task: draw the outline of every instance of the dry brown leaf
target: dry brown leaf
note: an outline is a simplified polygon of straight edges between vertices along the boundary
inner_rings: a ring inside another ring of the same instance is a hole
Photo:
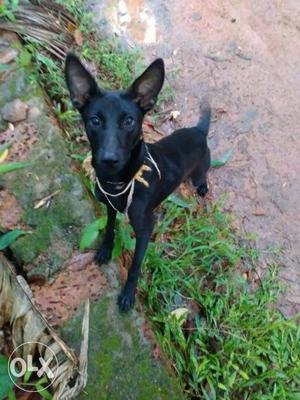
[[[172,311],[171,314],[173,316],[178,320],[182,320],[183,318],[187,318],[189,311],[186,307],[181,307]]]
[[[13,346],[15,349],[21,344],[27,342],[27,346],[22,348],[20,355],[23,358],[30,354],[33,356],[40,356],[42,351],[40,347],[37,347],[34,343],[38,342],[50,346],[58,357],[58,369],[59,379],[54,380],[52,384],[53,396],[53,400],[64,400],[76,397],[86,385],[87,376],[86,365],[87,355],[88,319],[89,311],[87,303],[84,315],[83,326],[85,334],[82,343],[80,356],[79,360],[75,355],[74,352],[68,347],[51,327],[24,290],[23,284],[20,286],[20,281],[15,274],[13,267],[5,257],[0,254],[0,327],[2,328],[6,323],[10,325]],[[68,386],[72,380],[72,387]]]
[[[21,223],[23,211],[19,205],[15,197],[6,190],[0,190],[0,215],[1,227],[7,230],[11,230],[16,228],[22,226],[23,229],[30,229]]]
[[[67,26],[67,30],[71,33],[72,33],[76,30],[76,26],[70,21],[68,21]]]
[[[81,47],[83,44],[83,38],[82,34],[79,29],[76,29],[74,32],[74,38],[77,45]]]
[[[128,273],[127,269],[123,266],[121,264],[120,269],[120,279],[122,283],[125,283],[127,279],[128,275]]]
[[[42,207],[47,204],[47,202],[60,192],[60,190],[58,190],[56,191],[42,199],[35,203],[34,208],[34,209],[38,209]]]
[[[266,212],[265,209],[258,207],[253,213],[253,215],[258,216],[264,216],[268,214]]]
[[[228,112],[224,109],[222,108],[217,108],[216,111],[218,114],[224,114]]]
[[[161,350],[158,344],[156,343],[154,343],[152,347],[152,353],[154,360],[158,360],[159,359],[161,354]]]
[[[0,163],[4,162],[5,158],[6,159],[8,155],[8,149],[5,149],[4,151],[0,153]]]
[[[180,113],[180,111],[178,110],[172,110],[170,113],[170,118],[171,120],[175,120],[179,117]]]
[[[249,273],[248,272],[244,272],[242,275],[245,280],[247,281],[249,278]]]

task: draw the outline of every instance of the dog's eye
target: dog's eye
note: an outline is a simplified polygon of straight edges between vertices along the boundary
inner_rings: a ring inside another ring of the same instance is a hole
[[[92,116],[90,119],[90,123],[94,126],[99,126],[101,122],[99,117],[95,116]]]
[[[124,127],[129,128],[133,126],[135,122],[133,117],[129,116],[128,116],[124,119],[123,123]]]

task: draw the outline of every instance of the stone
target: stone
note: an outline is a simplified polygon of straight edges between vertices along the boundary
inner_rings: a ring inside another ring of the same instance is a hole
[[[13,61],[15,60],[19,53],[17,49],[9,48],[4,51],[0,53],[0,63],[1,65],[8,64]]]
[[[143,400],[184,400],[185,396],[178,381],[162,360],[155,359],[151,349],[151,341],[145,337],[145,318],[135,310],[125,315],[120,314],[116,302],[120,289],[118,280],[119,268],[116,264],[111,262],[108,267],[103,269],[111,288],[97,302],[91,303],[89,319],[89,344],[88,367],[88,383],[84,390],[77,399],[86,400],[93,398],[100,400],[138,399]],[[81,341],[81,327],[83,315],[83,307],[81,307],[74,318],[72,318],[60,328],[60,334],[64,341],[79,354]]]
[[[202,15],[201,14],[197,12],[193,12],[192,16],[191,17],[192,20],[195,21],[200,21],[202,19]]]
[[[22,121],[26,119],[27,115],[28,108],[29,108],[27,104],[23,102],[19,99],[15,99],[4,106],[1,111],[2,117],[5,120],[13,123]]]
[[[28,113],[28,119],[29,121],[33,121],[37,119],[41,114],[41,112],[38,107],[31,107]]]
[[[6,174],[0,175],[0,184],[16,201],[22,211],[19,224],[32,232],[19,238],[11,246],[11,250],[28,275],[39,275],[47,280],[52,278],[56,272],[60,270],[64,262],[71,257],[74,251],[78,248],[82,231],[85,226],[95,219],[95,214],[86,192],[79,179],[73,171],[67,148],[60,130],[49,115],[49,111],[43,98],[44,94],[36,82],[28,78],[31,72],[25,68],[19,71],[12,70],[6,80],[0,83],[0,111],[7,111],[7,106],[10,102],[15,105],[20,102],[24,104],[31,121],[26,120],[17,124],[14,130],[5,135],[1,134],[1,144],[12,143],[7,162],[32,162],[31,166]],[[35,203],[57,191],[59,192],[46,205],[38,209],[34,209]],[[35,118],[39,111],[39,117]]]

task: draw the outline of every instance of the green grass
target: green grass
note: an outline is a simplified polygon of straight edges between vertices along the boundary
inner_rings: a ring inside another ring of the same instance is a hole
[[[78,24],[77,28],[82,32],[84,39],[82,47],[77,46],[74,41],[74,47],[69,50],[74,52],[83,60],[90,64],[91,67],[97,71],[97,81],[100,87],[106,90],[112,90],[125,89],[129,87],[137,76],[143,72],[144,68],[142,53],[138,48],[132,49],[125,49],[121,47],[120,41],[116,38],[102,38],[95,31],[91,32],[92,20],[92,14],[85,12],[82,0],[74,0],[64,1],[56,0],[56,2],[66,7],[73,15]],[[24,67],[33,66],[32,80],[38,79],[49,95],[53,103],[56,116],[70,135],[78,136],[82,130],[79,115],[74,109],[71,103],[65,82],[63,71],[64,71],[64,63],[58,60],[53,59],[46,51],[47,47],[35,41],[30,41],[27,37],[27,42],[24,47],[19,58],[20,65]],[[173,94],[172,89],[167,82],[162,91],[159,101],[158,107],[173,100]]]
[[[143,276],[140,285],[142,299],[159,341],[164,351],[169,357],[176,372],[183,384],[188,397],[192,399],[235,399],[279,400],[300,398],[300,330],[294,322],[286,320],[274,307],[279,291],[276,269],[271,267],[269,273],[260,281],[256,282],[254,290],[256,252],[249,248],[246,239],[241,246],[241,240],[229,225],[231,217],[223,213],[217,205],[209,207],[209,211],[200,213],[195,204],[189,209],[180,208],[166,201],[163,217],[158,225],[155,242],[151,243],[145,262]],[[178,319],[174,314],[174,310],[186,309],[183,317]]]
[[[248,238],[241,238],[231,227],[231,217],[223,213],[219,205],[210,205],[205,212],[193,203],[187,208],[177,200],[165,202],[161,209],[161,217],[156,228],[155,241],[150,243],[144,265],[142,278],[139,283],[139,292],[159,342],[171,361],[172,366],[180,379],[185,392],[190,399],[259,400],[295,400],[300,398],[300,333],[294,322],[284,319],[274,306],[280,290],[275,268],[271,266],[269,272],[262,280],[258,279],[254,269],[258,254],[249,246]],[[98,81],[104,88],[115,88],[126,87],[141,70],[142,58],[138,51],[122,51],[116,40],[100,40],[91,31],[91,16],[84,13],[81,0],[56,1],[67,6],[81,24],[80,29],[88,37],[82,49],[73,49],[95,65],[98,71]],[[51,59],[37,43],[28,43],[20,61],[21,68],[33,67],[32,79],[38,78],[50,97],[56,113],[68,138],[71,152],[76,153],[73,157],[80,160],[87,148],[78,145],[75,139],[82,131],[78,113],[71,106],[63,76],[63,64]],[[115,254],[119,253],[123,247],[133,247],[129,231],[124,230],[124,225],[120,219],[118,226]],[[101,225],[93,223],[85,231],[85,241],[81,242],[82,248],[97,235],[94,228]],[[91,184],[85,179],[86,186],[91,190]]]

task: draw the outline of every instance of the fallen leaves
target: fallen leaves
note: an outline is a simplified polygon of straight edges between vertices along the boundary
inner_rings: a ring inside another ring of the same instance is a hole
[[[180,113],[180,111],[178,110],[172,110],[170,113],[170,118],[171,120],[175,120],[179,117]]]
[[[60,190],[56,190],[56,191],[40,200],[35,203],[34,208],[34,209],[38,209],[50,203],[48,202],[61,191]]]
[[[253,215],[258,216],[265,216],[267,215],[266,210],[260,207],[258,207],[258,209],[257,207],[253,213]]]
[[[189,312],[189,310],[187,308],[183,307],[175,309],[171,312],[171,316],[174,316],[178,322],[179,321],[182,324],[186,318]]]
[[[82,34],[79,29],[76,29],[74,32],[74,38],[77,45],[81,47],[83,44],[83,38]]]
[[[19,204],[18,205],[17,199],[6,190],[0,190],[0,223],[2,228],[6,230],[12,230],[18,226],[20,227],[22,218],[21,218],[23,211]],[[23,229],[25,227],[22,225]]]
[[[122,283],[125,283],[127,279],[128,275],[128,267],[131,265],[133,256],[132,252],[128,250],[124,250],[126,251],[123,251],[122,255],[118,257],[118,261],[120,266],[120,279]]]
[[[151,343],[152,356],[154,360],[156,360],[161,359],[162,355],[162,351],[160,346],[159,345],[155,340],[156,338],[154,333],[148,320],[145,318],[143,327],[143,331],[145,338],[147,338]]]
[[[5,158],[6,159],[8,155],[8,149],[6,149],[2,152],[0,152],[0,163],[4,162]]]

